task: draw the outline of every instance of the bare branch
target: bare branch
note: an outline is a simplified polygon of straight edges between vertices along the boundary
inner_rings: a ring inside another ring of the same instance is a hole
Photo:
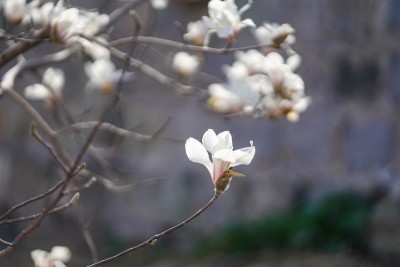
[[[155,140],[159,135],[163,131],[167,125],[170,119],[166,119],[155,133],[151,135],[146,135],[130,131],[123,128],[118,127],[110,123],[105,122],[100,125],[100,130],[104,130],[120,136],[128,138],[132,138],[139,141],[146,142]],[[86,122],[81,122],[75,123],[66,127],[55,132],[55,136],[56,135],[64,134],[77,129],[90,129],[96,126],[98,122],[96,121],[88,121]]]
[[[64,171],[66,174],[69,171],[67,166],[65,166],[65,165],[57,155],[53,149],[51,145],[42,138],[37,131],[36,125],[33,122],[31,125],[31,133],[34,138],[47,149],[54,160]]]
[[[5,220],[0,221],[0,225],[9,224],[17,222],[21,222],[35,219],[39,217],[43,213],[39,213],[31,215],[11,219]],[[53,209],[48,212],[48,214],[52,214],[54,213],[63,211],[67,209],[73,205],[77,204],[77,199],[79,199],[79,193],[76,193],[71,199],[68,203],[65,204]]]
[[[160,233],[153,236],[147,240],[138,245],[125,250],[113,256],[92,264],[91,264],[86,267],[92,267],[99,266],[103,264],[117,259],[129,253],[131,253],[139,249],[146,247],[150,245],[155,245],[156,242],[163,237],[176,230],[184,226],[191,221],[197,217],[201,214],[213,204],[214,204],[218,197],[218,196],[219,195],[215,194],[204,207],[203,207],[191,216],[185,220],[178,224]]]
[[[11,208],[6,212],[0,216],[0,220],[2,220],[6,217],[11,213],[18,209],[27,205],[31,203],[41,199],[49,195],[58,189],[63,183],[63,181],[61,181],[59,182],[51,188],[45,192],[29,199],[16,205]]]
[[[138,36],[134,37],[127,37],[114,40],[109,42],[109,46],[117,46],[125,44],[131,42],[132,40],[139,43],[146,43],[166,46],[174,48],[178,50],[182,50],[194,52],[203,52],[219,54],[224,54],[229,53],[240,50],[243,51],[252,49],[263,48],[270,48],[271,52],[278,50],[273,45],[269,45],[263,44],[249,46],[230,48],[226,47],[222,48],[215,48],[204,46],[191,45],[170,40],[155,37],[151,36]]]
[[[50,28],[49,27],[45,27],[45,28],[35,31],[30,38],[30,40],[25,40],[21,41],[9,48],[2,52],[0,56],[0,68],[4,66],[7,63],[19,55],[32,48],[39,44],[49,37],[49,32]]]

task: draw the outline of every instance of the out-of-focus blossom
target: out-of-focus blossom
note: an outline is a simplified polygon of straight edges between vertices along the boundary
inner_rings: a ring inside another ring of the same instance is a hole
[[[111,52],[105,47],[96,42],[93,42],[88,40],[84,38],[79,38],[78,42],[82,45],[84,54],[90,56],[93,60],[102,59],[110,59],[111,57]],[[107,41],[101,37],[97,37],[97,40],[105,43]]]
[[[270,23],[265,23],[256,29],[254,33],[257,40],[259,44],[269,45],[279,47],[284,43],[291,45],[295,42],[295,38],[293,34],[295,31],[293,27],[289,24],[279,24],[275,23],[269,24]]]
[[[17,25],[22,22],[23,19],[26,14],[27,10],[27,7],[26,0],[3,0],[3,7],[4,15],[13,25]]]
[[[24,93],[25,97],[32,100],[45,100],[48,104],[52,104],[57,101],[61,97],[61,93],[64,86],[65,80],[63,71],[61,69],[49,68],[43,73],[42,83],[33,84],[26,87]]]
[[[251,162],[255,154],[255,148],[252,141],[250,141],[250,147],[242,148],[237,150],[233,150],[232,137],[229,131],[222,132],[217,135],[213,130],[210,129],[204,133],[201,144],[198,140],[189,137],[186,141],[185,146],[186,153],[188,157],[192,162],[199,163],[205,166],[209,172],[214,185],[216,194],[218,195],[228,189],[232,177],[239,176],[245,176],[242,174],[233,172],[232,168],[239,165],[249,165]],[[211,155],[211,161],[210,159],[209,152]]]
[[[76,8],[69,8],[56,12],[60,12],[50,21],[51,29],[51,35],[54,41],[62,43],[71,42],[70,38],[76,35],[82,34],[90,37],[94,35],[105,25],[109,22],[109,16],[106,14],[100,14],[96,12],[83,11]],[[75,41],[78,39],[75,38],[71,40]]]
[[[85,64],[85,71],[89,79],[89,87],[98,89],[104,93],[109,93],[113,90],[116,80],[116,69],[114,64],[108,59],[103,58],[93,61],[95,62],[89,62]]]
[[[76,33],[85,35],[90,37],[96,34],[101,28],[109,23],[109,16],[106,14],[101,14],[97,12],[93,11],[92,12],[80,10],[78,23],[75,25],[75,29]]]
[[[196,20],[198,21],[189,22],[187,26],[187,33],[184,34],[183,39],[187,41],[193,43],[191,44],[199,45],[203,45],[205,37],[206,37],[208,30],[203,20]]]
[[[165,9],[168,6],[169,0],[150,0],[150,2],[153,7],[153,8],[161,10],[161,9]]]
[[[275,52],[270,53],[265,56],[256,50],[250,50],[246,52],[238,52],[235,54],[236,60],[232,66],[225,66],[224,70],[227,76],[227,83],[223,84],[211,84],[208,88],[210,97],[208,101],[209,108],[217,112],[230,114],[235,113],[242,113],[254,116],[254,117],[267,116],[274,119],[284,116],[291,121],[297,121],[301,112],[305,111],[311,100],[304,92],[304,83],[301,77],[293,72],[299,65],[301,61],[300,56],[296,54],[292,55],[285,61],[281,55]]]
[[[67,41],[72,35],[76,33],[76,25],[78,24],[79,18],[79,10],[76,8],[71,8],[63,10],[58,16],[56,16],[51,22],[51,35],[54,41],[63,43]]]
[[[31,257],[35,265],[35,267],[66,267],[65,263],[69,261],[71,257],[71,253],[69,249],[69,248],[62,246],[56,246],[52,248],[51,252],[48,252],[43,250],[37,249],[32,251],[31,253]]]
[[[249,0],[248,3],[239,10],[234,1],[235,0],[211,0],[208,4],[208,11],[209,17],[203,15],[203,20],[207,28],[212,31],[216,31],[218,37],[223,38],[230,40],[234,39],[239,32],[242,28],[250,26],[255,27],[254,22],[250,19],[241,20],[241,16],[245,11],[249,9],[253,1]]]
[[[186,78],[191,76],[199,69],[200,65],[200,63],[197,57],[181,51],[175,54],[172,62],[172,66],[173,70],[177,73],[179,77]]]
[[[224,113],[252,112],[254,108],[260,100],[260,94],[258,89],[257,91],[257,79],[251,78],[240,78],[238,79],[234,79],[228,80],[228,83],[224,84],[211,84],[208,88],[208,90],[210,97],[207,102],[209,108],[217,112]]]
[[[287,97],[286,93],[290,93],[294,91],[304,91],[304,83],[300,76],[293,73],[293,67],[297,67],[299,65],[290,61],[291,65],[287,64],[284,60],[281,55],[275,52],[273,52],[268,54],[265,58],[265,66],[264,70],[267,75],[267,78],[270,82],[273,88],[278,94],[281,93],[283,98]],[[297,56],[294,56],[298,61]]]

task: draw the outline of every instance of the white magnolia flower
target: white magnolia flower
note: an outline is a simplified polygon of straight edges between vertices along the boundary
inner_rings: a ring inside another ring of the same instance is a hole
[[[51,34],[54,41],[63,43],[65,42],[72,36],[76,33],[76,29],[75,27],[79,20],[79,10],[76,8],[71,8],[61,11],[59,15],[54,18],[51,22]]]
[[[184,78],[192,76],[199,68],[200,67],[200,63],[197,57],[181,51],[175,54],[172,63],[172,67],[173,69],[179,76]]]
[[[3,6],[4,16],[14,25],[21,23],[27,11],[27,7],[26,0],[3,0]]]
[[[114,64],[110,60],[105,58],[101,58],[93,62],[89,62],[85,64],[85,71],[89,79],[89,87],[96,88],[105,93],[109,93],[113,90],[116,80],[116,69]]]
[[[51,20],[51,34],[53,39],[57,42],[65,43],[69,41],[76,41],[78,38],[70,38],[72,37],[81,34],[88,36],[92,36],[96,34],[101,28],[109,22],[109,16],[106,14],[100,14],[96,12],[83,11],[76,8],[68,8],[61,11],[57,10],[58,14]]]
[[[208,100],[208,107],[217,112],[222,113],[235,113],[243,111],[244,112],[251,112],[257,104],[259,102],[260,96],[259,90],[257,88],[259,83],[256,76],[252,78],[245,78],[232,80],[228,80],[228,84],[213,84],[209,85],[208,90],[210,97]]]
[[[78,21],[74,27],[75,32],[78,34],[83,34],[86,36],[94,36],[101,28],[109,23],[109,16],[106,14],[101,14],[97,12],[93,11],[94,12],[84,11],[80,10],[79,17]]]
[[[35,265],[35,267],[65,267],[65,263],[69,261],[71,257],[71,253],[69,249],[69,248],[62,246],[56,246],[52,248],[51,252],[49,252],[42,250],[38,249],[31,252],[31,257]]]
[[[219,113],[237,113],[244,109],[245,103],[239,96],[232,92],[223,85],[221,84],[211,84],[208,88],[208,90],[210,97],[207,102],[207,106],[212,110]]]
[[[269,45],[273,45],[277,47],[284,43],[291,45],[295,42],[295,38],[293,34],[295,31],[290,24],[278,24],[274,23],[270,24],[269,23],[265,23],[256,29],[254,33],[257,40],[259,44]]]
[[[42,100],[46,101],[50,104],[58,100],[61,96],[61,92],[64,86],[65,82],[64,72],[61,69],[49,68],[43,73],[42,83],[34,84],[26,87],[24,93],[25,97],[32,100]]]
[[[158,10],[164,9],[168,6],[169,0],[150,0],[150,2],[154,9],[160,9]]]
[[[242,64],[246,67],[248,74],[251,75],[256,73],[260,73],[262,72],[265,65],[265,57],[262,53],[257,50],[253,49],[252,49],[245,52],[243,51],[237,51],[235,54],[235,58],[238,60],[234,63],[238,62]]]
[[[255,154],[255,148],[252,141],[250,141],[250,147],[242,148],[237,150],[233,150],[232,137],[229,131],[222,132],[217,135],[213,130],[210,129],[204,133],[201,144],[197,139],[191,138],[187,139],[185,146],[186,153],[188,157],[192,162],[199,163],[205,166],[209,172],[213,183],[215,187],[216,194],[218,195],[228,189],[232,177],[237,176],[243,176],[243,175],[232,171],[232,168],[239,165],[246,165],[250,164]],[[210,158],[208,152],[211,154],[211,161]]]
[[[187,26],[187,33],[184,34],[183,39],[187,41],[192,43],[196,45],[203,45],[205,38],[207,34],[208,30],[203,20],[196,20],[198,21],[189,22]]]
[[[248,3],[239,10],[234,1],[235,0],[211,0],[208,4],[208,11],[209,17],[203,15],[203,20],[208,29],[212,31],[216,31],[218,37],[223,38],[230,40],[234,39],[239,32],[242,28],[250,26],[255,27],[254,22],[250,19],[241,20],[241,16],[245,11],[249,9],[253,1],[249,0]]]
[[[282,56],[275,52],[273,52],[268,54],[265,58],[265,66],[264,70],[267,75],[272,87],[279,92],[285,91],[284,92],[290,93],[294,91],[304,91],[304,83],[300,76],[293,73],[293,68],[297,68],[300,60],[296,55],[292,60],[285,62]]]

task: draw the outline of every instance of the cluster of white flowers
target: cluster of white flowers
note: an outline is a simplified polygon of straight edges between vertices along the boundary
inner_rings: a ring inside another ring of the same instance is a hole
[[[208,89],[210,96],[208,103],[212,110],[222,113],[245,113],[255,117],[268,116],[274,119],[285,115],[289,121],[295,121],[299,120],[299,114],[307,108],[310,102],[310,97],[306,96],[304,90],[304,83],[301,77],[293,72],[300,65],[300,56],[290,46],[295,42],[294,29],[288,24],[265,23],[257,28],[251,19],[242,20],[241,15],[250,8],[252,1],[249,2],[239,10],[233,0],[211,0],[208,5],[209,16],[205,16],[200,20],[188,23],[187,32],[183,37],[187,41],[197,45],[208,45],[209,34],[215,32],[220,38],[224,38],[231,42],[237,36],[242,28],[250,26],[253,30],[254,37],[260,46],[261,52],[255,49],[244,52],[236,52],[236,61],[230,66],[223,66],[228,81],[224,84],[211,84]],[[281,49],[288,57],[286,61],[276,51],[271,53],[272,49]]]
[[[64,43],[76,41],[74,37],[80,34],[91,36],[95,34],[102,26],[106,25],[109,21],[108,15],[95,12],[84,11],[76,8],[65,8],[63,0],[58,1],[57,4],[50,2],[46,2],[42,4],[40,0],[34,0],[26,4],[26,0],[3,0],[3,8],[4,16],[14,25],[30,23],[34,25],[47,26],[51,26],[51,36],[54,42]]]
[[[208,89],[210,96],[208,103],[209,107],[216,112],[225,113],[243,113],[251,115],[255,117],[268,116],[275,119],[281,116],[285,116],[291,121],[297,121],[300,113],[306,109],[310,102],[310,98],[304,94],[304,83],[301,77],[293,72],[300,63],[300,57],[296,54],[289,57],[285,62],[282,56],[276,52],[274,52],[264,55],[257,50],[250,50],[246,52],[237,52],[235,56],[237,60],[232,66],[225,66],[225,72],[228,80],[226,84],[211,84]]]
[[[63,0],[58,1],[55,5],[53,2],[46,2],[41,5],[41,1],[35,0],[27,4],[25,0],[4,0],[3,5],[4,15],[13,25],[29,23],[43,27],[47,26],[50,27],[50,36],[54,42],[71,45],[72,43],[80,44],[83,54],[89,57],[90,61],[85,64],[85,71],[89,79],[88,88],[96,88],[103,92],[111,92],[118,77],[118,72],[111,59],[111,54],[109,50],[97,42],[92,41],[80,36],[91,37],[95,36],[100,28],[109,23],[109,16],[106,14],[100,14],[94,11],[85,11],[74,7],[70,8],[65,8]],[[60,96],[61,88],[52,86],[52,81],[58,80],[60,71],[59,69],[55,77],[48,76],[46,71],[43,80],[43,84],[36,84],[26,88],[25,93],[27,98],[38,100],[43,100],[53,102]],[[153,1],[157,7],[165,6],[169,3],[166,1]],[[101,43],[106,41],[101,37],[96,37]]]
[[[71,258],[71,252],[68,247],[60,246],[56,246],[51,249],[51,253],[43,250],[37,249],[32,251],[31,253],[31,257],[35,265],[35,267],[67,267],[64,263],[68,262]]]

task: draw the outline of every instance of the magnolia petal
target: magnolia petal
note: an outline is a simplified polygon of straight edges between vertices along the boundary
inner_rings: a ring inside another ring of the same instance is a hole
[[[224,27],[226,28],[221,28],[217,30],[217,34],[219,38],[223,38],[224,39],[229,37],[233,35],[234,31],[232,27]]]
[[[42,100],[46,99],[50,96],[50,92],[48,88],[42,84],[32,84],[34,85],[30,85],[25,88],[24,93],[25,97],[32,100]]]
[[[69,248],[68,247],[60,246],[54,246],[51,250],[49,256],[52,260],[56,261],[68,262],[71,258],[71,252]]]
[[[193,138],[188,138],[185,144],[185,148],[187,156],[192,162],[199,163],[203,165],[207,168],[211,175],[212,175],[212,164],[210,160],[207,152],[204,146],[197,140]]]
[[[169,0],[152,0],[150,1],[153,7],[153,8],[161,10],[161,9],[165,9],[168,5]]]
[[[217,158],[215,158],[213,162],[213,171],[211,175],[211,178],[214,184],[215,185],[216,185],[219,178],[223,175],[225,171],[227,171],[230,165],[230,162]]]
[[[214,148],[218,141],[216,133],[211,129],[208,129],[204,134],[202,138],[202,142],[206,150],[207,150],[211,153],[214,154],[215,152]]]
[[[233,152],[235,159],[235,163],[234,163],[230,166],[245,165],[249,165],[254,157],[255,153],[255,148],[252,141],[250,141],[251,146],[249,147],[243,148],[233,151]]]
[[[232,141],[232,137],[229,131],[226,131],[219,133],[218,136],[217,135],[218,141],[217,146],[218,150],[223,149],[228,149],[232,150],[233,148]]]
[[[241,20],[242,27],[256,27],[256,26],[252,19],[246,19],[242,21]]]
[[[230,163],[235,163],[235,156],[232,150],[233,149],[221,149],[223,150],[218,150],[213,156],[214,162],[216,158]]]
[[[46,69],[46,70],[43,75],[43,84],[44,84],[49,87],[53,90],[58,92],[61,91],[64,86],[65,82],[64,73],[61,69],[51,68]]]

